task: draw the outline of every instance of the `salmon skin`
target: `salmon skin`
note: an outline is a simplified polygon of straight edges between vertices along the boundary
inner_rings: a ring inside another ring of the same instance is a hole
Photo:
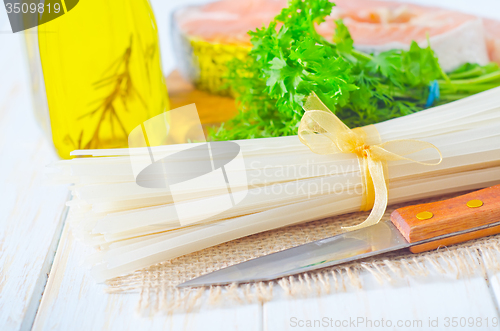
[[[500,22],[446,9],[423,6],[400,2],[365,0],[334,0],[336,6],[325,22],[317,27],[318,32],[330,41],[335,31],[335,20],[341,18],[349,29],[356,49],[370,53],[376,53],[393,49],[408,49],[412,41],[418,42],[420,46],[427,46],[427,36],[438,57],[444,71],[451,71],[466,63],[475,63],[484,65],[491,61],[500,62]],[[183,74],[196,84],[209,81],[209,90],[216,92],[221,89],[218,85],[222,80],[218,75],[225,72],[224,63],[232,57],[241,57],[251,46],[248,31],[267,25],[287,4],[287,0],[250,0],[244,1],[223,0],[200,6],[192,6],[178,10],[173,16],[175,49],[179,66]]]

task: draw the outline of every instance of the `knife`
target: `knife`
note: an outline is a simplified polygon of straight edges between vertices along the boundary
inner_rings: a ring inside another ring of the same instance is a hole
[[[398,208],[392,213],[389,221],[383,221],[373,226],[312,242],[250,260],[212,272],[178,285],[178,287],[194,287],[266,281],[348,262],[397,250],[408,249],[415,254],[495,234],[500,233],[500,185],[491,187],[447,200]]]

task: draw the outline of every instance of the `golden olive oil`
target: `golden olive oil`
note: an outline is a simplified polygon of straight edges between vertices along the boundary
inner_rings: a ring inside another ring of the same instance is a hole
[[[63,158],[70,158],[70,151],[77,149],[94,149],[127,147],[128,135],[135,127],[152,117],[168,110],[168,96],[161,69],[157,26],[148,0],[86,0],[80,2],[73,9],[62,16],[38,27],[38,42],[49,111],[52,137],[57,152]]]

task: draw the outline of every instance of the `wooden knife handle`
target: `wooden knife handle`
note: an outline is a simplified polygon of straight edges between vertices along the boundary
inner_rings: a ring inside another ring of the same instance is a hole
[[[500,221],[500,184],[492,187],[467,194],[447,200],[436,202],[405,207],[395,210],[391,215],[391,220],[408,242],[413,243],[452,233],[482,226]],[[490,228],[479,230],[413,246],[409,250],[416,253],[432,250],[442,246],[446,246],[500,233],[500,226],[495,226]]]

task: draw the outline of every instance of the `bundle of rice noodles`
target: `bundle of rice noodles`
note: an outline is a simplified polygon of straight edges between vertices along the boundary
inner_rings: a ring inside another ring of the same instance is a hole
[[[427,46],[427,36],[440,61],[442,67],[446,72],[451,71],[465,63],[476,63],[484,65],[491,61],[500,62],[500,22],[446,9],[422,6],[395,1],[361,0],[333,0],[336,6],[325,22],[317,27],[318,32],[331,41],[335,30],[335,20],[342,19],[352,35],[356,49],[370,53],[376,53],[394,49],[408,49],[413,40],[423,46]],[[235,58],[243,59],[252,47],[247,31],[266,26],[287,4],[287,0],[249,0],[242,2],[235,2],[231,0],[222,0],[207,4],[182,8],[173,14],[172,27],[177,62],[183,75],[202,89],[217,93],[227,94],[230,90],[223,88],[224,82],[223,78],[227,73],[227,62]]]
[[[353,154],[318,155],[314,153],[295,136],[244,140],[232,142],[183,144],[127,149],[101,150],[83,150],[72,152],[77,156],[91,156],[56,162],[51,180],[72,184],[73,199],[68,202],[70,209],[68,218],[74,234],[85,242],[98,248],[98,252],[87,259],[96,278],[101,281],[212,246],[256,233],[290,225],[358,211],[362,205],[363,185],[357,157]],[[490,186],[500,182],[500,87],[459,101],[384,122],[375,125],[383,142],[398,139],[416,139],[432,143],[441,151],[443,160],[439,165],[427,166],[406,160],[388,161],[389,203],[398,203]],[[439,157],[435,150],[430,149],[411,154],[412,159],[421,162],[437,162]],[[169,159],[175,164],[168,173],[160,171],[162,167],[150,167],[158,158]],[[142,168],[152,170],[147,172],[137,170],[137,161],[143,164]]]

